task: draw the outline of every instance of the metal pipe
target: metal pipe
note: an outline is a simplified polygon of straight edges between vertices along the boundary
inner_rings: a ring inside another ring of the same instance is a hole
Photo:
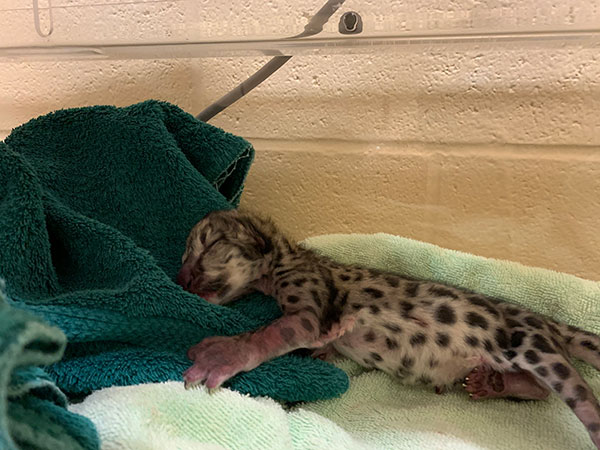
[[[269,77],[287,62],[292,56],[279,55],[274,57],[256,72],[229,92],[200,112],[196,117],[201,120],[206,122],[237,101]],[[329,0],[311,19],[305,27],[303,32],[288,39],[295,39],[310,36],[320,33],[331,16],[341,7],[345,0]]]

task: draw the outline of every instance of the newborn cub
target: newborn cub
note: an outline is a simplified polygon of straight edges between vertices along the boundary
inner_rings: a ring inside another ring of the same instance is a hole
[[[291,242],[269,222],[235,210],[211,212],[193,228],[188,238],[182,266],[177,281],[185,289],[215,304],[224,304],[255,290],[274,296],[284,315],[271,324],[255,331],[232,337],[210,337],[189,349],[188,356],[195,364],[184,373],[186,388],[202,383],[213,389],[240,372],[248,371],[273,358],[301,348],[315,349],[315,354],[322,355],[334,350],[366,367],[380,369],[406,382],[423,383],[435,387],[438,393],[460,381],[473,398],[514,397],[525,399],[543,399],[552,391],[561,397],[586,427],[595,445],[600,448],[600,408],[594,394],[569,361],[569,356],[575,356],[600,369],[600,337],[535,314],[521,307],[437,283],[409,279],[396,275],[358,267],[341,265]]]

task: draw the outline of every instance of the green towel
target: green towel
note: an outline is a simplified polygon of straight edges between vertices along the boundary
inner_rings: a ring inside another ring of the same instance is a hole
[[[181,383],[154,384],[102,390],[93,394],[72,410],[92,419],[109,448],[116,448],[117,442],[134,443],[146,449],[207,449],[217,448],[240,449],[380,449],[533,450],[595,449],[586,430],[569,408],[554,394],[546,401],[515,402],[501,399],[473,401],[459,389],[438,396],[432,389],[418,386],[403,386],[382,371],[369,371],[346,359],[336,362],[350,377],[350,389],[339,398],[303,404],[288,411],[274,400],[250,398],[225,390],[209,395],[206,390],[184,391]],[[496,296],[593,331],[599,331],[600,284],[568,275],[509,262],[483,258],[385,234],[370,235],[330,235],[308,239],[305,244],[344,263],[354,263],[415,277],[435,280]],[[596,393],[600,393],[600,373],[580,362],[577,366]]]
[[[4,295],[2,282],[0,282],[0,449],[7,450],[22,448],[56,450],[91,450],[99,448],[99,440],[94,426],[90,420],[67,410],[67,398],[38,366],[53,363],[62,357],[66,342],[65,336],[59,329],[49,326],[30,314],[11,307]]]
[[[22,306],[64,330],[69,342],[63,360],[46,369],[64,392],[78,394],[109,386],[181,379],[182,372],[189,366],[185,350],[207,336],[236,334],[262,326],[281,315],[274,300],[262,295],[252,295],[231,307],[212,305],[174,284],[188,232],[196,222],[211,210],[232,208],[237,205],[254,153],[248,142],[200,121],[171,104],[150,101],[123,108],[101,106],[64,110],[37,118],[14,130],[0,147],[0,276],[5,277],[10,294]],[[293,401],[312,400],[336,396],[348,388],[347,375],[329,364],[289,354],[233,379],[229,386],[241,392]]]

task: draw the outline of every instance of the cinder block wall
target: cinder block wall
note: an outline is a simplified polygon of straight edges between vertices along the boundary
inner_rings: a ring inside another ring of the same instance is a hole
[[[389,51],[351,55],[296,56],[269,80],[211,122],[252,141],[257,151],[242,205],[272,215],[295,239],[330,232],[389,232],[485,256],[509,259],[600,280],[600,123],[600,57],[596,48],[546,47]],[[208,58],[191,60],[100,61],[0,63],[0,135],[32,117],[59,108],[95,104],[126,105],[152,97],[173,102],[194,114],[230,89],[263,64],[265,58]],[[262,8],[273,8],[272,2],[255,2],[252,11]],[[22,33],[32,33],[31,23],[23,23]],[[217,15],[205,19],[215,23],[224,18]]]

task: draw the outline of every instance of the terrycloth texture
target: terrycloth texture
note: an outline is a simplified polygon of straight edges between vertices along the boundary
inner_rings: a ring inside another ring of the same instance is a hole
[[[353,450],[367,448],[332,422],[316,414],[302,410],[289,414],[274,400],[267,398],[253,398],[225,389],[211,395],[203,388],[186,391],[180,381],[156,384],[107,388],[93,393],[81,403],[69,406],[71,411],[87,416],[95,423],[102,440],[102,450],[122,449],[167,450],[215,449],[282,450],[306,448],[317,449],[335,448]]]
[[[94,426],[89,419],[68,411],[66,397],[38,366],[53,363],[62,357],[66,342],[65,336],[59,329],[49,326],[30,314],[11,307],[4,296],[2,283],[0,280],[0,449],[7,450],[26,448],[44,450],[94,450],[100,447],[98,436]]]
[[[93,394],[71,410],[90,417],[96,424],[106,449],[129,448],[160,449],[289,449],[452,449],[539,450],[594,449],[585,429],[572,412],[556,395],[539,402],[514,402],[503,400],[471,401],[461,389],[437,396],[431,388],[400,385],[396,380],[380,371],[368,371],[343,358],[336,363],[347,372],[351,381],[350,389],[338,399],[308,403],[287,412],[277,403],[263,399],[252,399],[224,389],[210,396],[205,390],[185,392],[180,382],[106,389]],[[399,237],[378,235],[333,235],[308,239],[307,244],[343,262],[360,264],[412,276],[441,281],[509,300],[593,331],[598,331],[597,317],[600,312],[600,284],[547,270],[526,267],[515,263],[482,258]],[[600,393],[600,374],[588,365],[577,365],[596,393]]]
[[[47,369],[62,390],[75,394],[109,386],[176,380],[190,364],[185,355],[187,348],[209,335],[230,335],[257,328],[281,315],[273,299],[257,294],[231,307],[214,306],[174,284],[188,232],[196,222],[211,210],[232,208],[238,201],[254,152],[249,142],[201,122],[171,104],[150,101],[124,108],[101,106],[60,111],[35,119],[13,131],[0,148],[0,276],[5,277],[11,294],[24,306],[64,330],[69,342],[63,360]],[[231,381],[232,388],[242,392],[293,401],[327,398],[342,393],[348,385],[346,374],[330,365],[299,356],[285,356]]]

